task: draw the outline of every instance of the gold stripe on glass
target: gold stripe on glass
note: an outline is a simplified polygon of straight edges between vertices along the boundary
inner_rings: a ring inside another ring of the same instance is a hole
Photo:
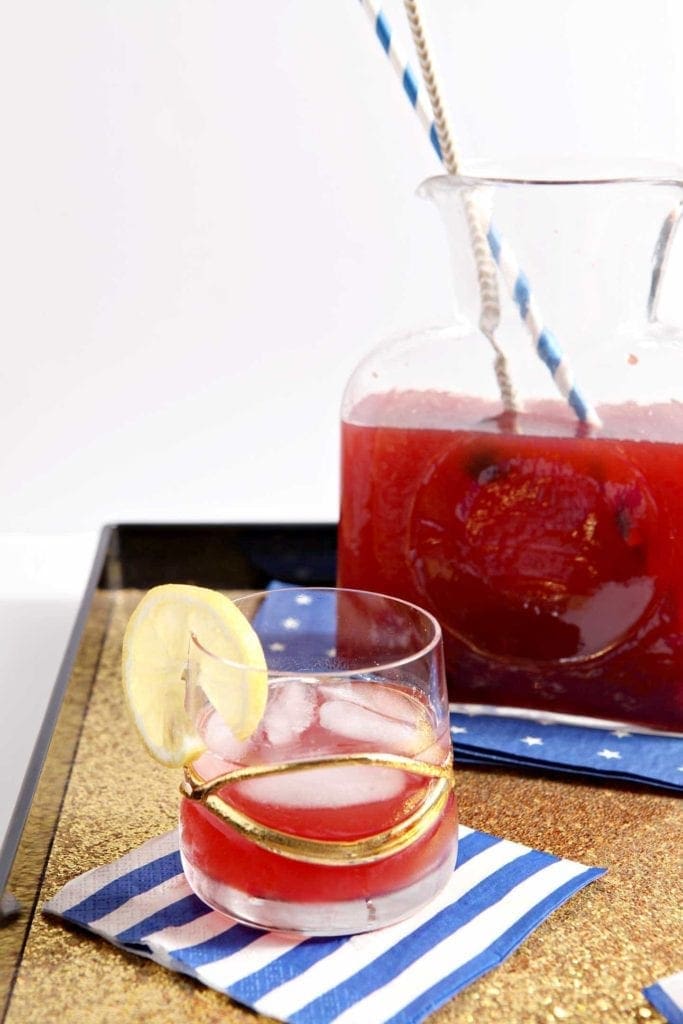
[[[262,848],[293,860],[332,866],[345,866],[375,862],[397,853],[411,845],[431,828],[443,811],[454,783],[453,764],[435,765],[396,755],[381,753],[364,753],[322,757],[305,761],[241,767],[210,780],[203,780],[191,766],[186,767],[181,792],[185,797],[201,802],[209,811],[244,837]],[[217,791],[231,784],[259,777],[313,770],[317,768],[347,766],[351,764],[389,768],[424,777],[430,780],[424,797],[417,808],[404,819],[389,828],[357,840],[322,840],[287,833],[267,826],[234,807],[221,797]]]

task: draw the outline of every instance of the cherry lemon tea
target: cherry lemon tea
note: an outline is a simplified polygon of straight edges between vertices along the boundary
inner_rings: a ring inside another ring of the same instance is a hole
[[[186,759],[180,811],[180,848],[185,873],[193,889],[205,902],[247,924],[327,936],[370,930],[400,920],[426,904],[447,884],[453,873],[457,843],[457,818],[443,653],[439,625],[431,615],[402,601],[357,591],[282,588],[234,601],[263,651],[263,671],[210,652],[195,633],[189,645],[186,704],[198,738],[196,753]],[[259,712],[244,728],[240,717],[229,719],[236,696],[235,680],[246,677],[243,695],[248,701],[258,686]]]
[[[232,600],[222,592],[182,583],[158,585],[143,596],[126,625],[122,654],[122,681],[128,709],[150,755],[166,768],[184,769],[180,790],[180,854],[187,879],[197,896],[214,909],[252,927],[333,936],[368,931],[402,920],[429,903],[453,878],[457,847],[457,811],[441,631],[435,617],[411,604],[381,595],[333,588],[278,588]]]
[[[598,432],[575,422],[560,403],[550,400],[527,404],[525,413],[496,413],[494,403],[445,393],[407,390],[368,395],[345,413],[342,425],[342,497],[339,536],[339,585],[361,586],[416,602],[435,614],[443,629],[449,692],[456,701],[525,707],[628,721],[683,732],[683,404],[674,402],[642,408],[633,402],[599,408],[603,426]]]

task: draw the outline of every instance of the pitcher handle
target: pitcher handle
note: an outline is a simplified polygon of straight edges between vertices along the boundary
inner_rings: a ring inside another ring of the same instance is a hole
[[[683,213],[683,200],[671,210],[663,222],[653,255],[653,266],[647,308],[648,322],[653,323],[657,321],[657,313],[664,274],[679,222]]]

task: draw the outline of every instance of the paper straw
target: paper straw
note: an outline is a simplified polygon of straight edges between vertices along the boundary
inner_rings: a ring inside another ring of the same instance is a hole
[[[477,272],[481,304],[479,326],[495,352],[494,369],[504,409],[509,412],[520,411],[520,404],[511,380],[507,358],[497,341],[495,333],[500,321],[500,307],[496,269],[478,213],[477,207],[470,193],[465,192],[463,199]],[[395,72],[401,80],[405,92],[432,144],[440,160],[448,167],[456,167],[456,161],[449,135],[443,134],[447,148],[444,152],[437,125],[429,107],[423,101],[416,76],[392,36],[388,21],[382,11],[377,9],[373,0],[360,0],[376,32],[378,38]]]
[[[531,336],[537,355],[548,369],[559,392],[567,401],[580,421],[599,428],[603,424],[596,411],[576,385],[571,367],[563,355],[552,331],[544,325],[540,311],[531,291],[528,279],[521,269],[509,244],[497,231],[490,220],[487,227],[487,236],[492,253],[510,293],[518,307],[519,313]]]
[[[533,297],[528,279],[519,266],[510,246],[488,220],[486,235],[492,255],[528,329],[538,355],[550,372],[556,386],[581,421],[600,426],[601,422],[597,414],[576,387],[570,366],[564,358],[552,332],[544,326],[540,311]],[[442,104],[425,34],[422,26],[417,0],[403,0],[431,104],[444,164],[449,174],[458,174],[458,166],[444,109]]]
[[[521,269],[510,246],[494,226],[482,203],[478,203],[478,219],[481,226],[485,226],[485,236],[492,256],[530,334],[536,353],[549,371],[558,390],[573,410],[580,421],[599,428],[602,424],[598,414],[576,385],[570,366],[562,354],[554,335],[544,324],[538,305],[532,295],[528,279]],[[414,36],[418,37],[415,44],[432,105],[433,117],[428,113],[420,95],[417,79],[408,62],[403,57],[386,17],[373,0],[359,0],[365,10],[381,44],[402,84],[406,95],[440,159],[448,173],[457,174],[457,161],[440,98],[426,41],[414,0],[404,0]]]
[[[663,223],[656,245],[653,258],[653,268],[647,306],[648,319],[652,324],[657,320],[660,295],[664,272],[668,262],[670,252],[683,211],[683,203],[678,203],[669,213]]]

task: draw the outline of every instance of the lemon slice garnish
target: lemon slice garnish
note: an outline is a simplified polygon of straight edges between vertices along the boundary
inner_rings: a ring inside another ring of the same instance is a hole
[[[191,636],[195,635],[202,647],[217,658],[203,657],[201,675],[197,678],[202,691],[238,740],[245,740],[254,732],[264,712],[268,690],[266,662],[260,641],[249,621],[229,598],[214,590],[183,584],[166,584],[151,589],[142,599],[129,620],[123,640],[122,669],[124,691],[135,723],[148,750],[156,760],[167,766],[180,766],[196,758],[206,747],[186,708],[186,679]]]

